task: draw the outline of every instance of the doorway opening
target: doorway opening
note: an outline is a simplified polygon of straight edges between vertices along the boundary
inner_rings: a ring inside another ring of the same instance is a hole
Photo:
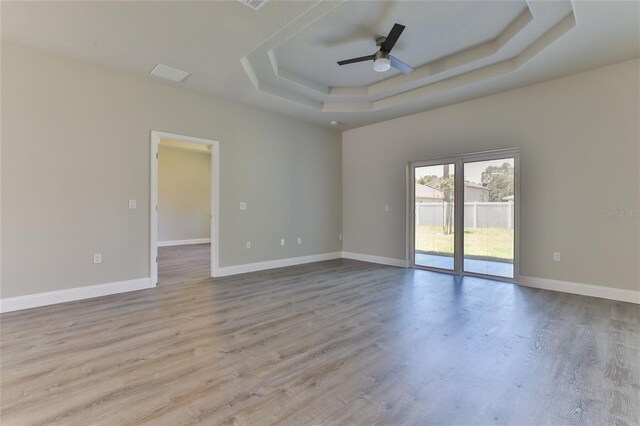
[[[413,267],[451,273],[487,277],[515,282],[518,278],[519,202],[519,153],[517,149],[509,149],[415,162],[410,162],[410,241],[411,263]]]
[[[218,141],[162,132],[152,131],[151,138],[150,271],[151,280],[155,285],[196,280],[217,275],[219,246],[219,145]]]

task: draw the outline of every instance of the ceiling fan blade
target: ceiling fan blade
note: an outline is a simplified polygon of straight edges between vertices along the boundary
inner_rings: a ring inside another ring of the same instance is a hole
[[[384,42],[381,46],[381,50],[386,51],[384,52],[390,53],[405,28],[402,24],[395,23],[393,27],[386,38]]]
[[[369,56],[364,56],[340,61],[336,62],[340,65],[344,65],[361,62],[372,60],[373,60],[375,56],[373,55],[367,55]]]
[[[395,57],[391,55],[389,55],[390,63],[391,66],[399,70],[405,74],[409,74],[413,71],[412,67],[406,64]]]

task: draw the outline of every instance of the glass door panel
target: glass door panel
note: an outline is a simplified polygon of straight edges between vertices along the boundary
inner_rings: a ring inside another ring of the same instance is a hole
[[[433,165],[415,166],[413,172],[415,180],[414,185],[415,216],[414,221],[414,264],[418,266],[449,270],[453,271],[455,267],[455,213],[454,209],[455,177],[456,172],[454,163]]]
[[[509,278],[514,278],[515,243],[515,190],[515,158],[505,158],[496,160],[464,162],[464,198],[463,271],[467,272]]]

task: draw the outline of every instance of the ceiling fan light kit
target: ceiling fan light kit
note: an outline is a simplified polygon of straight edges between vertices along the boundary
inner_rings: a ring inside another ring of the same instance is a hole
[[[391,62],[388,54],[382,51],[380,51],[375,54],[375,58],[373,62],[373,67],[374,71],[379,72],[384,72],[388,71],[391,67]]]

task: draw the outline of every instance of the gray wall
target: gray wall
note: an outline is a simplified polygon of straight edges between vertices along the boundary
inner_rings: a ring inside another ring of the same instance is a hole
[[[521,147],[521,275],[636,290],[640,287],[640,226],[637,214],[640,204],[640,149],[639,60],[634,60],[556,80],[348,131],[343,134],[343,251],[400,259],[407,257],[406,162],[502,148]],[[561,262],[552,262],[553,251],[561,252]],[[617,211],[629,211],[629,215],[615,216]]]
[[[341,137],[338,132],[236,103],[165,84],[146,76],[135,76],[38,51],[2,40],[2,90],[1,227],[2,231],[1,276],[2,298],[147,277],[149,272],[150,129],[220,140],[220,266],[225,266],[337,251],[341,250]],[[103,264],[94,266],[92,256],[102,252]],[[128,210],[128,199],[137,199],[137,210]],[[239,201],[248,202],[248,210],[239,212]],[[291,244],[298,235],[303,238],[303,245]],[[245,240],[252,240],[252,250],[245,249]],[[286,238],[289,243],[281,248],[279,238]]]
[[[159,147],[158,174],[158,242],[211,238],[211,152],[198,152],[161,145]]]

